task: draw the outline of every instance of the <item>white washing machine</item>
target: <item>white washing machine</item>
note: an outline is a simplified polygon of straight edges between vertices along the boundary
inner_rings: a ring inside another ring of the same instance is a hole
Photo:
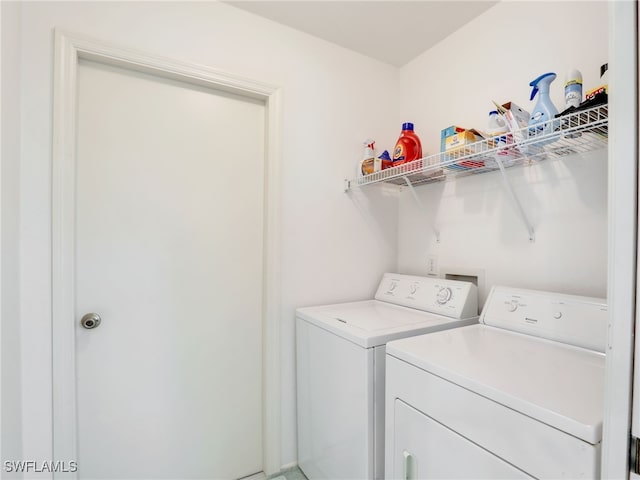
[[[595,479],[600,477],[600,447],[602,435],[607,308],[605,300],[494,286],[483,310],[479,324],[444,332],[390,342],[387,347],[386,458],[386,479],[501,479],[505,478],[572,479]]]
[[[384,475],[384,400],[385,344],[390,340],[477,323],[477,290],[473,283],[386,273],[383,277],[374,300],[297,309],[296,313],[298,456],[299,466],[309,479],[382,479]]]

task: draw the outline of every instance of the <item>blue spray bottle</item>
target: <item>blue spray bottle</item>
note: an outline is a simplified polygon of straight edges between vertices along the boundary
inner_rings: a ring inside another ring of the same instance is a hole
[[[533,80],[530,84],[533,88],[530,99],[533,100],[539,92],[538,101],[533,110],[529,122],[529,126],[540,124],[538,127],[529,129],[529,136],[551,133],[553,130],[553,125],[551,121],[559,112],[551,101],[549,94],[550,85],[556,78],[556,73],[546,73]]]

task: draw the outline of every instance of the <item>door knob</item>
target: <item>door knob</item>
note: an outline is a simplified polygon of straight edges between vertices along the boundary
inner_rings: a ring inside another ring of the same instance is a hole
[[[93,329],[99,326],[101,321],[101,317],[96,313],[87,313],[82,317],[80,322],[82,326],[86,329]]]

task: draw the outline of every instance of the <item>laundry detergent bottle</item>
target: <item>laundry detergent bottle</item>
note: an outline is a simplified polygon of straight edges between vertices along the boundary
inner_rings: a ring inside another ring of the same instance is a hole
[[[406,122],[402,126],[402,132],[395,145],[393,157],[393,166],[397,166],[409,162],[422,158],[422,149],[419,137],[415,134],[413,123]]]
[[[530,84],[532,91],[530,100],[533,100],[538,95],[538,100],[531,114],[529,122],[529,127],[536,125],[538,126],[534,128],[529,128],[529,136],[551,133],[553,130],[553,125],[550,121],[558,114],[558,110],[551,101],[549,93],[550,89],[550,85],[556,78],[556,73],[546,73],[533,80]]]

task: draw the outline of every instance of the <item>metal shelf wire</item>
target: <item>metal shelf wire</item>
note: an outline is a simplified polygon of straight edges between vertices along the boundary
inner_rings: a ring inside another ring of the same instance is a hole
[[[461,147],[454,151],[438,153],[401,165],[368,175],[345,181],[345,191],[373,184],[384,183],[413,186],[443,181],[500,170],[525,165],[530,165],[541,161],[562,158],[569,155],[580,154],[606,148],[608,139],[608,105],[604,105],[573,113],[530,127],[522,128],[501,136],[489,138]]]

